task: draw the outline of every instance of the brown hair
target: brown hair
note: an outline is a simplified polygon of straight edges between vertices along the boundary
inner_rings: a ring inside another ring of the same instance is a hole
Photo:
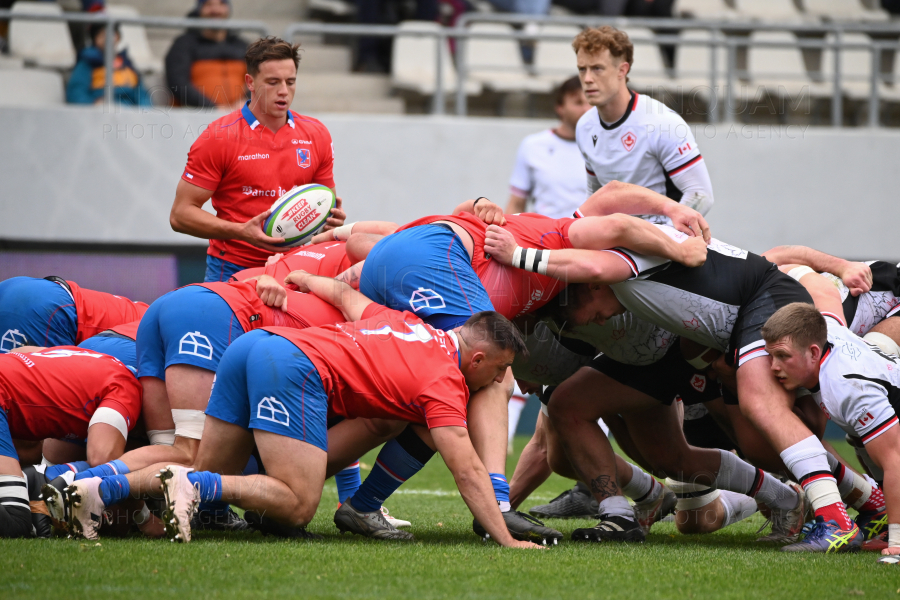
[[[291,44],[284,40],[273,36],[268,36],[257,40],[248,46],[245,56],[248,74],[255,77],[259,72],[259,66],[264,62],[274,60],[293,60],[296,69],[299,65],[300,58],[299,53],[300,44]]]
[[[466,338],[475,341],[486,341],[495,347],[504,351],[511,350],[516,354],[528,355],[524,338],[515,325],[500,313],[493,311],[482,311],[473,315],[464,323],[463,328],[473,333]]]
[[[774,313],[767,321],[760,332],[767,343],[774,343],[788,337],[796,346],[803,347],[814,345],[824,348],[827,342],[827,326],[824,318],[814,305],[802,302],[795,302],[783,307]]]
[[[604,49],[608,49],[612,57],[619,59],[629,64],[629,72],[633,64],[634,46],[625,32],[608,25],[597,28],[586,28],[573,39],[572,46],[576,54],[582,50],[590,54],[598,53]]]
[[[583,91],[579,77],[577,75],[568,79],[559,85],[554,92],[554,98],[555,106],[560,106],[564,103],[567,96],[574,93]]]

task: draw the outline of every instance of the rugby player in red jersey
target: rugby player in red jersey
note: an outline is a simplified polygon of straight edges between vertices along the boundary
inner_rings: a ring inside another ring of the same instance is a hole
[[[291,112],[289,108],[294,98],[299,57],[298,46],[274,37],[266,37],[251,44],[246,53],[247,69],[246,82],[251,98],[242,108],[214,121],[198,137],[191,148],[183,175],[178,184],[169,222],[175,231],[210,240],[205,281],[225,281],[244,268],[264,265],[267,257],[284,249],[276,245],[285,240],[266,236],[261,227],[274,201],[296,186],[315,183],[334,189],[333,169],[334,153],[331,137],[325,126],[316,119]],[[339,199],[325,227],[341,226],[345,218]],[[202,210],[202,205],[211,200],[216,216]]]
[[[141,415],[141,388],[134,376],[122,363],[112,357],[71,346],[61,346],[28,353],[14,352],[0,356],[0,537],[28,537],[33,533],[29,500],[36,490],[29,490],[11,439],[38,440],[53,438],[86,441],[88,464],[97,465],[119,457],[124,450],[128,435]]]
[[[43,279],[28,277],[13,277],[0,283],[0,354],[22,346],[41,346],[76,345],[96,334],[112,327],[138,320],[147,309],[147,304],[111,294],[82,288],[77,283],[52,276]]]
[[[190,520],[198,502],[225,500],[290,526],[304,527],[315,513],[328,468],[327,417],[390,419],[428,426],[431,440],[453,473],[465,501],[497,543],[512,547],[538,547],[532,543],[513,541],[495,504],[488,475],[470,442],[466,430],[466,406],[470,392],[503,379],[516,351],[524,350],[523,341],[511,323],[495,312],[477,313],[459,327],[446,332],[431,327],[411,313],[391,310],[372,302],[343,283],[307,274],[294,274],[290,281],[340,306],[346,318],[356,322],[299,331],[275,327],[253,332],[231,346],[222,361],[209,407],[208,428],[198,456],[199,472],[164,464],[159,483],[147,478],[147,473],[77,482],[75,491],[83,500],[75,513],[86,514],[135,493],[163,490],[169,507],[166,517],[173,539],[190,542]],[[218,474],[233,472],[255,442],[267,467],[267,476],[236,477]],[[378,516],[358,514],[347,501],[346,518],[366,521]]]

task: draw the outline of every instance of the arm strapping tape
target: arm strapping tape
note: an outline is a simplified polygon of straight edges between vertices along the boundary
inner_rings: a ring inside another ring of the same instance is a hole
[[[816,273],[816,271],[811,268],[807,266],[800,266],[790,270],[787,274],[794,279],[799,282],[802,277],[807,274],[812,273]]]
[[[545,249],[524,248],[517,246],[513,253],[512,266],[532,272],[538,273],[542,275],[546,275],[549,262],[550,251]]]
[[[332,232],[333,237],[335,241],[345,241],[349,238],[352,233],[352,229],[356,222],[352,222],[350,223],[346,223],[334,229]]]
[[[100,407],[94,413],[89,423],[89,427],[99,423],[104,423],[115,427],[123,436],[127,441],[128,437],[128,429],[126,419],[117,411],[108,407]]]

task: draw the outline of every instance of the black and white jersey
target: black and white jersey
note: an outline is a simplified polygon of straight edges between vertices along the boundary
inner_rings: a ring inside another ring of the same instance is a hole
[[[576,127],[576,142],[585,162],[589,194],[614,180],[640,185],[680,202],[684,192],[702,192],[708,199],[709,205],[697,209],[705,213],[712,204],[712,187],[706,167],[692,132],[681,116],[662,103],[648,96],[632,92],[632,96],[625,113],[616,123],[608,124],[601,121],[598,110],[591,109],[581,117]],[[671,222],[665,217],[656,215],[641,216],[651,222],[666,224]]]
[[[723,352],[733,351],[734,355],[725,355],[730,362],[739,366],[745,361],[766,354],[760,332],[763,323],[779,308],[793,301],[811,302],[809,295],[801,285],[779,271],[776,266],[762,257],[714,239],[708,245],[708,255],[705,264],[696,268],[690,268],[661,258],[644,256],[623,248],[604,250],[618,256],[628,263],[634,275],[631,279],[612,285],[611,289],[626,309],[642,319],[657,325],[663,329]],[[688,237],[668,226],[656,225],[679,243]]]
[[[868,443],[898,423],[896,412],[900,403],[900,359],[883,353],[875,347],[868,344],[845,327],[839,316],[824,312],[828,333],[828,343],[821,358],[818,386],[810,390],[816,402],[834,422],[846,432]]]
[[[834,283],[841,295],[844,317],[850,331],[859,336],[863,336],[879,323],[890,315],[900,313],[900,266],[884,261],[867,261],[873,276],[873,284],[870,291],[855,297],[849,294],[849,290],[838,276],[828,273],[821,274]]]
[[[639,366],[652,364],[663,358],[669,349],[677,340],[677,336],[653,323],[642,319],[629,312],[609,318],[602,326],[594,323],[567,328],[562,332],[563,336],[581,340],[590,344],[598,351],[623,364]]]

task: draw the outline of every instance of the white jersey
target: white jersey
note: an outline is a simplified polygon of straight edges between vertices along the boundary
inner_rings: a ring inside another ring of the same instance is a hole
[[[614,180],[643,186],[677,201],[681,200],[682,193],[693,191],[704,192],[710,203],[703,212],[711,206],[712,192],[706,167],[690,128],[680,116],[662,103],[647,96],[632,92],[632,99],[625,113],[620,120],[612,124],[602,123],[597,109],[590,110],[582,116],[576,127],[576,141],[586,166],[589,194]],[[669,223],[668,218],[657,215],[641,216],[654,223]],[[678,180],[687,178],[691,174],[691,185]]]
[[[572,217],[587,197],[587,188],[581,165],[583,161],[577,145],[574,140],[563,139],[552,130],[546,130],[526,137],[520,144],[510,182],[511,193],[522,198],[534,198],[534,207],[528,211],[554,218]]]
[[[821,359],[818,386],[811,390],[813,397],[829,418],[846,432],[868,443],[898,423],[895,406],[900,405],[900,363],[896,357],[886,355],[851,332],[835,314],[823,313],[827,322],[828,342]]]
[[[863,293],[856,297],[850,295],[849,290],[838,276],[828,273],[820,273],[834,283],[841,295],[844,317],[850,331],[859,336],[863,336],[867,333],[876,325],[888,317],[900,313],[900,265],[895,265],[882,261],[866,261],[873,273],[873,285],[869,292]]]

